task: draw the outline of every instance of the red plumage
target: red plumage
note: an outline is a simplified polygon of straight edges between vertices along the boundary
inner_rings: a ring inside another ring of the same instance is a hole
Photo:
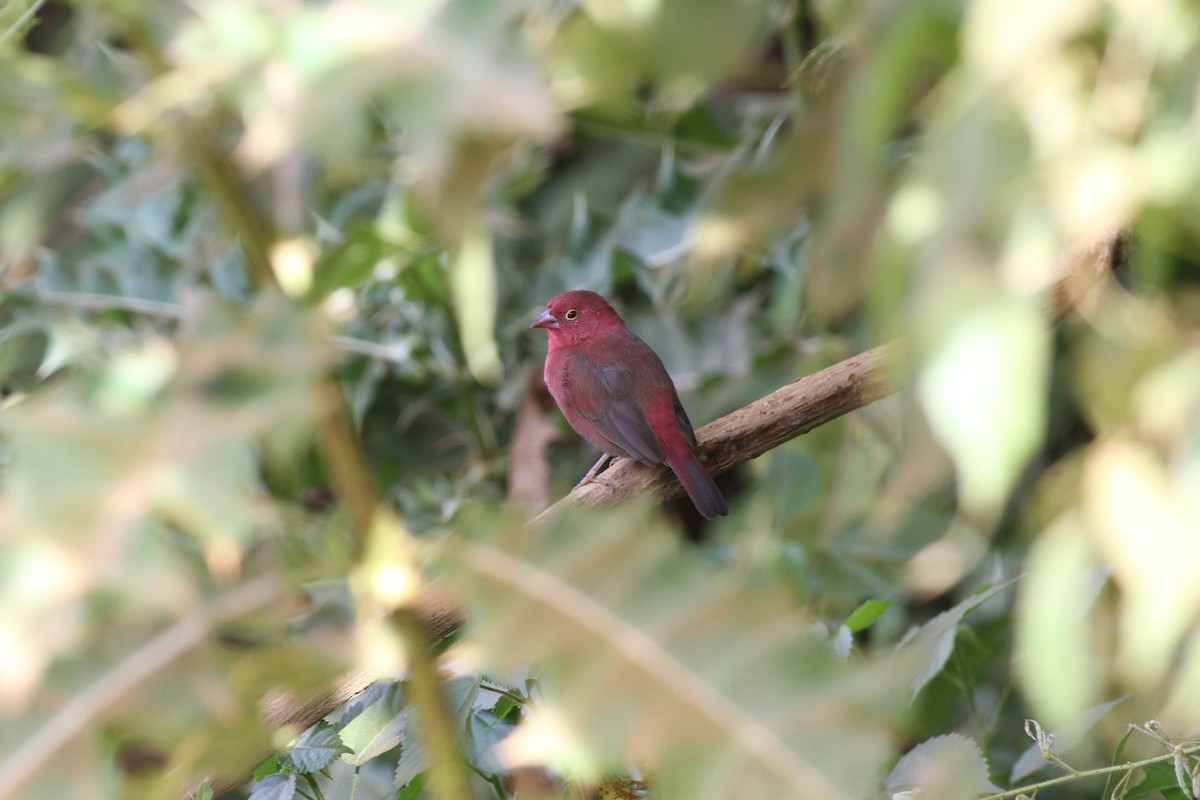
[[[542,315],[531,326],[548,329],[549,346],[544,375],[547,386],[566,419],[580,435],[609,455],[629,457],[647,465],[666,463],[678,477],[699,512],[708,519],[729,513],[726,502],[695,454],[696,436],[663,363],[648,345],[627,328],[615,310],[600,295],[589,291],[570,291],[551,299]]]

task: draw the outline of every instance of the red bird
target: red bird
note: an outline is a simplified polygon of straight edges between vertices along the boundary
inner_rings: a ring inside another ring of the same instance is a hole
[[[566,419],[579,434],[606,454],[583,480],[589,480],[608,456],[625,456],[647,465],[666,463],[678,477],[700,514],[709,519],[729,513],[725,500],[695,454],[696,436],[662,361],[646,343],[629,330],[605,298],[591,291],[570,291],[554,297],[531,327],[548,329],[549,345],[544,374],[546,384]]]

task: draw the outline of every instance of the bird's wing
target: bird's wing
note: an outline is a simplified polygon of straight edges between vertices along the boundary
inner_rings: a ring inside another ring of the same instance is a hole
[[[663,455],[658,439],[640,406],[631,394],[632,375],[629,369],[600,363],[576,352],[570,363],[568,378],[572,401],[584,424],[589,425],[598,437],[614,444],[630,456],[644,463],[662,463]]]

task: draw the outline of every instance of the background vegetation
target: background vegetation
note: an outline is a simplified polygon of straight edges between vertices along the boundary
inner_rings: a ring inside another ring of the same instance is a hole
[[[1200,11],[1184,0],[800,0],[222,1],[203,3],[15,0],[0,8],[0,779],[0,797],[176,797],[208,781],[262,797],[586,796],[606,774],[605,797],[991,797],[1065,775],[1039,797],[1194,797],[1200,720],[1200,273]],[[605,292],[663,357],[698,425],[873,345],[893,340],[894,395],[788,443],[721,478],[733,513],[707,525],[670,506],[566,511],[536,528],[525,517],[566,493],[595,456],[550,408],[539,378],[545,337],[527,326],[549,297],[569,287]],[[346,673],[386,678],[309,729],[266,711],[317,696]],[[417,622],[436,597],[462,608],[466,629],[435,645]],[[1158,759],[1143,767],[1074,775],[1137,759]]]

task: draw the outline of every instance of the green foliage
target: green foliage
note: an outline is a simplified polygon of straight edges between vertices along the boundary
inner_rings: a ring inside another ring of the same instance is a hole
[[[463,752],[477,796],[511,797],[518,765],[563,777],[563,796],[606,773],[637,774],[653,797],[962,796],[1062,778],[1057,797],[1124,797],[1193,797],[1199,700],[1200,353],[1198,342],[1200,14],[1184,0],[825,2],[640,1],[207,3],[22,0],[0,10],[0,797],[169,797],[247,783],[253,798],[433,797]],[[799,377],[891,339],[895,395],[740,466],[728,480],[732,516],[688,532],[656,510],[568,511],[533,529],[514,514],[564,495],[595,456],[549,411],[537,380],[545,342],[526,327],[546,299],[567,287],[602,290],[666,362],[696,423],[708,422]],[[442,716],[418,676],[424,644],[399,622],[433,588],[461,599],[469,627],[440,648]],[[385,679],[305,730],[290,712],[358,670]],[[330,430],[346,409],[357,438]]]

